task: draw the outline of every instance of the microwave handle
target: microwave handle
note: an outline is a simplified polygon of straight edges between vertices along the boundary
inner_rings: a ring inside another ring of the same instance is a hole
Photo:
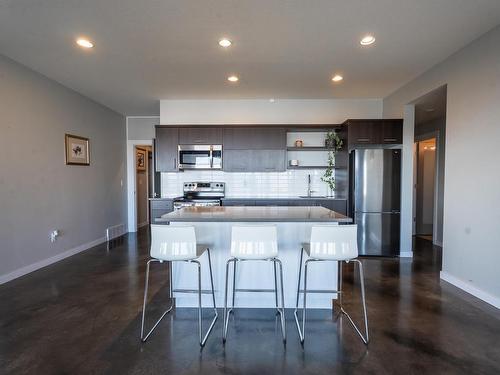
[[[212,170],[213,166],[213,148],[214,147],[210,146],[210,157],[209,155],[210,163],[210,167]]]

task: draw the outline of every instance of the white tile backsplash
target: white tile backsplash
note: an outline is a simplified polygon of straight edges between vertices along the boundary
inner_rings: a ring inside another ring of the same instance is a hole
[[[161,173],[161,193],[162,197],[177,195],[182,195],[183,182],[200,181],[217,181],[226,183],[226,197],[282,197],[307,195],[307,175],[311,174],[311,187],[315,195],[328,195],[328,186],[320,180],[324,173],[324,169],[307,169],[305,170],[289,170],[285,172],[243,173],[229,173],[221,171],[188,171],[176,173]]]

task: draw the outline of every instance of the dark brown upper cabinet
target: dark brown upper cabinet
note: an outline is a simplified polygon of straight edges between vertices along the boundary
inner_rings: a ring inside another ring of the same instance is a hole
[[[403,138],[403,119],[390,119],[388,120],[383,120],[382,125],[382,134],[381,143],[386,144],[402,144]]]
[[[285,128],[274,127],[270,128],[256,127],[240,127],[237,126],[229,128],[224,128],[223,133],[223,150],[286,150],[286,133]]]
[[[403,119],[387,119],[389,120],[380,119],[376,120],[348,120],[346,121],[348,132],[348,144],[349,148],[358,145],[392,144],[402,144],[402,129]]]
[[[162,127],[160,128],[156,128],[155,155],[156,159],[156,172],[174,172],[178,171],[178,159],[179,129],[171,127]]]
[[[286,170],[286,151],[277,149],[267,150],[242,150],[226,149],[223,154],[223,170],[226,172],[281,172]]]
[[[186,128],[179,128],[179,144],[184,145],[194,145],[198,144],[207,145],[217,145],[222,144],[223,139],[222,132],[222,128],[213,127],[207,126],[208,127]]]

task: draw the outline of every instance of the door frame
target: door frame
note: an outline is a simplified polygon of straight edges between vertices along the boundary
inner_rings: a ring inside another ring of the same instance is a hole
[[[414,227],[413,233],[415,236],[416,218],[416,204],[417,196],[416,191],[418,160],[418,154],[417,156],[418,148],[415,143],[435,138],[436,139],[435,160],[434,186],[433,201],[433,245],[435,242],[437,231],[437,223],[438,195],[439,168],[439,153],[440,149],[439,145],[440,139],[440,133],[439,129],[434,131],[430,132],[414,137],[414,154],[416,158],[414,165],[414,204],[413,209]]]
[[[127,140],[127,192],[128,232],[137,232],[137,213],[136,184],[135,155],[136,146],[153,146],[153,142],[150,138],[149,140]]]

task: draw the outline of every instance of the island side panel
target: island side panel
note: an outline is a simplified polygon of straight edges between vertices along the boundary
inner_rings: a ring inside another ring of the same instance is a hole
[[[309,241],[312,225],[325,225],[325,223],[281,223],[266,223],[266,225],[276,225],[278,229],[279,257],[283,265],[285,308],[291,308],[295,307],[298,272],[301,244]],[[171,223],[172,226],[195,226],[198,243],[210,245],[217,307],[224,307],[224,295],[226,263],[230,256],[230,249],[231,227],[235,225],[256,225],[256,223],[200,222],[190,223]],[[274,275],[272,262],[260,261],[258,262],[237,262],[236,288],[247,289],[274,289]],[[308,276],[308,288],[315,289],[337,289],[337,262],[317,262],[309,265]],[[173,284],[175,289],[197,289],[198,278],[196,265],[175,261],[173,269]],[[236,296],[235,307],[256,308],[275,308],[275,298],[274,293],[258,293],[238,292]],[[336,295],[316,294],[308,294],[308,307],[315,308],[331,308]],[[196,307],[198,303],[197,294],[176,293],[176,307]],[[202,270],[202,289],[210,289],[207,255],[201,256]],[[202,297],[204,306],[209,307],[212,302],[209,294]],[[230,279],[229,291],[231,291],[232,279]],[[229,272],[232,278],[232,265]],[[327,225],[337,225],[335,222]]]

